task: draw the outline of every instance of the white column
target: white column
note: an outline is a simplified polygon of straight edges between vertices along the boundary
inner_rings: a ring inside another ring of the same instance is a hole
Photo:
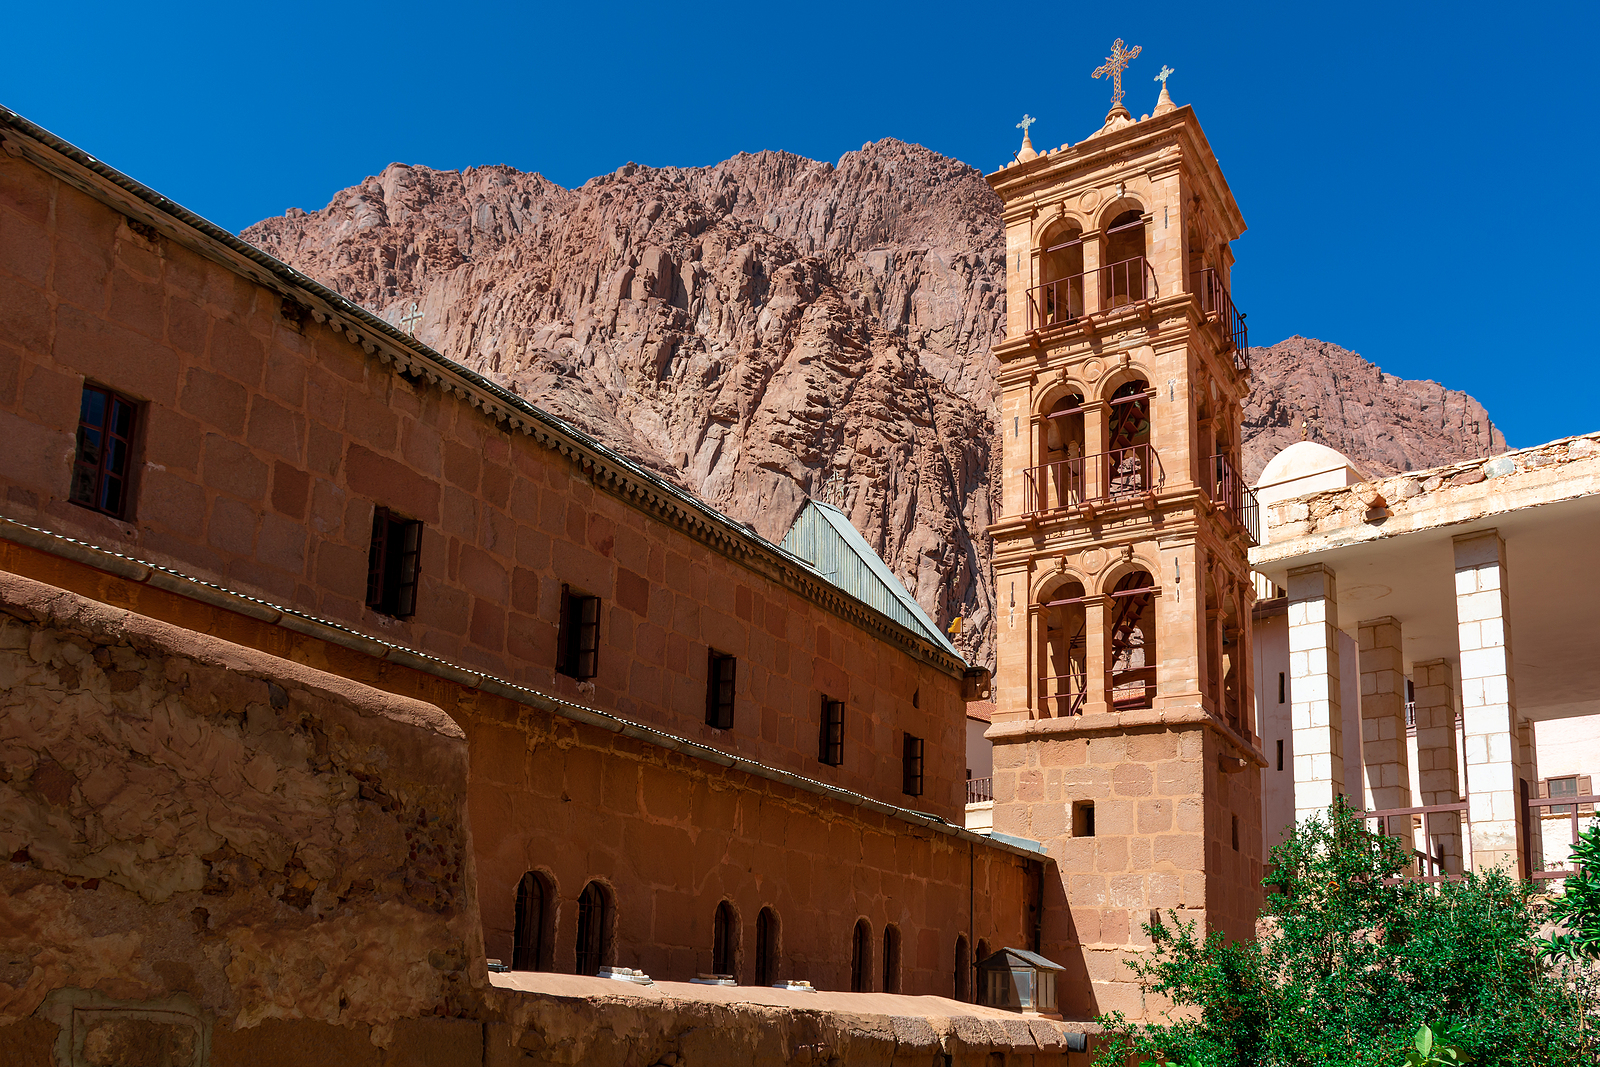
[[[1456,599],[1470,827],[1472,867],[1481,871],[1500,865],[1517,878],[1525,877],[1521,849],[1525,827],[1519,788],[1521,758],[1511,663],[1508,587],[1504,543],[1493,530],[1454,538]]]
[[[1360,622],[1358,629],[1358,645],[1362,750],[1368,810],[1408,808],[1412,806],[1405,715],[1405,683],[1400,622],[1390,616]],[[1411,816],[1391,819],[1388,832],[1412,847]]]
[[[1340,701],[1340,668],[1338,648],[1336,579],[1335,572],[1319,564],[1291,570],[1288,575],[1289,660],[1291,683],[1291,725],[1293,742],[1295,787],[1294,796],[1296,822],[1325,811],[1344,790],[1343,734]]]
[[[1452,804],[1461,801],[1458,779],[1453,670],[1449,661],[1439,659],[1413,664],[1413,682],[1416,709],[1419,806]],[[1455,813],[1440,813],[1425,817],[1424,852],[1443,854],[1446,872],[1461,873],[1460,817]]]

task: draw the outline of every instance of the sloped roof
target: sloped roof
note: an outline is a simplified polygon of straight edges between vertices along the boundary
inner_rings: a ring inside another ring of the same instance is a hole
[[[987,969],[1010,966],[1012,961],[1019,960],[1038,969],[1054,971],[1065,971],[1065,967],[1033,952],[1013,947],[1003,947],[984,959],[976,962],[977,967]]]
[[[810,500],[783,539],[781,547],[809,564],[824,579],[919,634],[950,654],[961,657],[946,635],[925,613],[914,598],[843,513],[831,504]]]

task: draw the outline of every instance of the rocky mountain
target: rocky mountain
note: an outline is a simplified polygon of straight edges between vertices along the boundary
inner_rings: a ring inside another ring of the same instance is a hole
[[[1251,348],[1255,385],[1243,415],[1244,454],[1241,458],[1246,478],[1253,483],[1276,452],[1302,439],[1317,440],[1349,456],[1373,478],[1504,452],[1508,445],[1482,405],[1471,396],[1430,381],[1405,380],[1386,373],[1357,354],[1327,342],[1295,336],[1266,348]]]
[[[975,662],[992,664],[993,592],[987,527],[997,495],[999,451],[990,447],[997,410],[991,345],[1003,337],[1004,272],[1000,203],[975,169],[914,145],[885,139],[828,164],[781,153],[744,154],[706,169],[625,167],[569,191],[535,175],[497,166],[447,172],[397,164],[338,195],[319,213],[294,210],[245,230],[242,237],[395,323],[416,303],[418,339],[566,419],[776,541],[811,494],[835,500],[942,627],[959,614],[966,620],[958,645]],[[1280,444],[1299,439],[1300,412],[1311,412],[1311,432],[1379,471],[1456,459],[1468,424],[1504,448],[1477,402],[1428,383],[1402,383],[1337,347],[1295,338],[1257,353],[1258,379],[1248,416],[1251,478]]]

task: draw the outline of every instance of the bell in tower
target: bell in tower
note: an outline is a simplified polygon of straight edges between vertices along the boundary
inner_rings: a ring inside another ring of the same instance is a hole
[[[1171,103],[1164,68],[1154,113],[1135,120],[1122,105],[1121,75],[1136,54],[1119,40],[1097,76],[1109,75],[1116,88],[1104,126],[1077,144],[1036,152],[1027,136],[1016,160],[986,178],[1004,202],[1007,243],[1007,340],[999,346],[1003,455],[1002,515],[991,528],[1000,610],[994,725],[994,829],[1044,843],[1056,865],[1047,881],[1041,950],[1066,966],[1059,995],[1063,1011],[1084,1017],[1111,1009],[1142,1016],[1145,1002],[1126,961],[1150,943],[1140,927],[1158,910],[1238,938],[1251,937],[1262,898],[1261,768],[1266,764],[1254,726],[1249,618],[1255,595],[1246,553],[1258,536],[1255,503],[1239,472],[1241,406],[1251,378],[1244,318],[1230,300],[1231,243],[1246,227],[1192,108]]]

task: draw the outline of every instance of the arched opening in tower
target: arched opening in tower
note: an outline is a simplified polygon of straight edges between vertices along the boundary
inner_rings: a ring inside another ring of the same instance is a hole
[[[1068,224],[1046,236],[1042,267],[1042,311],[1045,324],[1050,325],[1074,322],[1084,313],[1084,277],[1082,232],[1075,224]]]
[[[1054,587],[1041,599],[1039,614],[1041,645],[1038,658],[1042,668],[1039,680],[1039,717],[1061,717],[1081,714],[1087,695],[1085,590],[1080,582],[1070,579]]]
[[[1146,242],[1145,225],[1141,212],[1135,209],[1123,212],[1114,218],[1105,231],[1106,258],[1104,271],[1109,276],[1102,281],[1108,308],[1115,308],[1146,298]]]
[[[1116,711],[1152,707],[1156,687],[1155,584],[1148,571],[1136,570],[1124,576],[1115,586],[1108,609],[1112,618],[1110,641],[1110,662],[1111,703]]]
[[[1033,483],[1035,498],[1031,510],[1040,511],[1071,507],[1082,502],[1085,494],[1084,397],[1074,392],[1056,401],[1043,421],[1041,447],[1043,463],[1036,473]]]
[[[1143,495],[1153,492],[1156,484],[1154,451],[1151,447],[1151,402],[1154,395],[1145,379],[1136,378],[1118,387],[1111,400],[1108,438],[1106,495],[1112,499]]]

